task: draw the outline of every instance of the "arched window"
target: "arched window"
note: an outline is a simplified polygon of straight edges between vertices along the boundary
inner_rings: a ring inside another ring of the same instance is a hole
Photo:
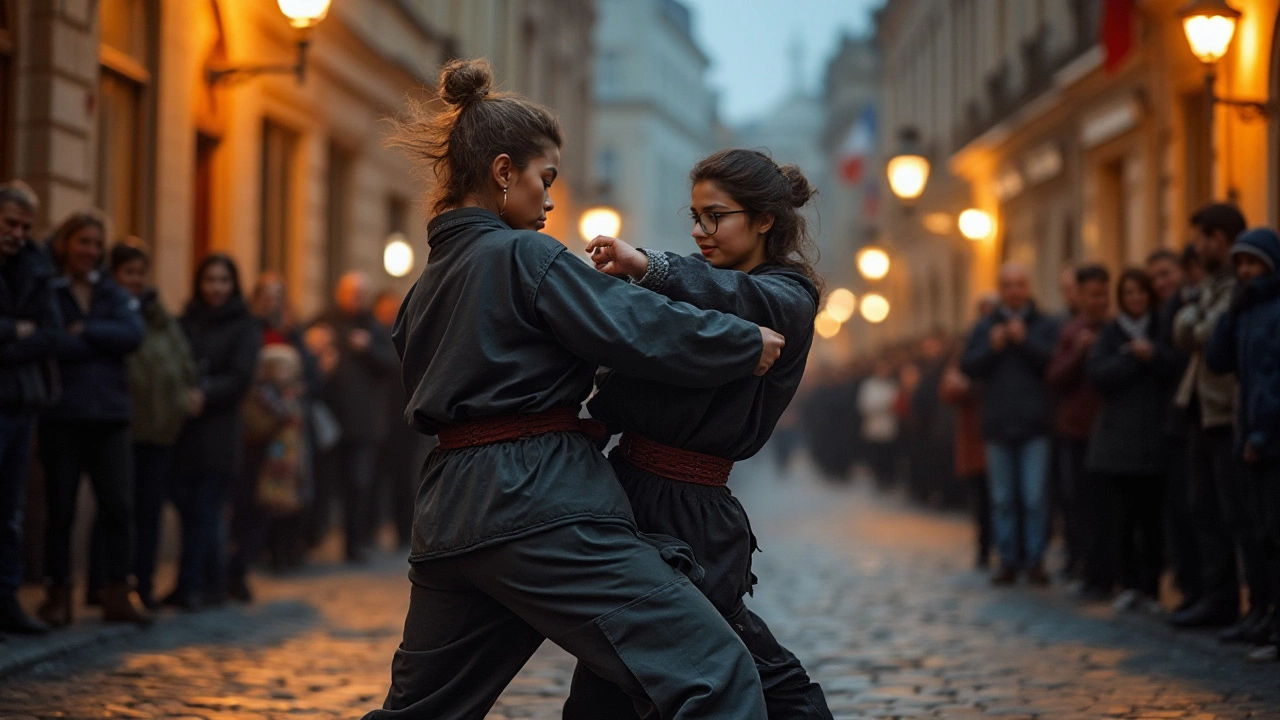
[[[144,139],[149,137],[151,114],[148,109],[153,51],[151,33],[155,16],[155,0],[99,0],[100,51],[101,67],[97,103],[97,159],[95,191],[95,202],[107,216],[114,236],[145,235],[148,229],[144,220],[145,200],[143,190],[149,179],[145,161]]]

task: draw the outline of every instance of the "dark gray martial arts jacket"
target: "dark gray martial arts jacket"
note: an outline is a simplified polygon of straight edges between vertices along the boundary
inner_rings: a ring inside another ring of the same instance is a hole
[[[798,271],[774,265],[759,265],[749,273],[717,269],[701,257],[666,254],[670,269],[652,290],[670,299],[740,317],[783,334],[787,343],[780,358],[764,377],[746,376],[720,386],[691,389],[652,379],[615,365],[588,406],[592,416],[605,422],[612,431],[625,430],[636,432],[658,443],[737,461],[753,456],[765,443],[799,387],[810,349],[819,294],[811,281]]]
[[[609,366],[636,378],[689,388],[705,388],[751,375],[763,350],[757,325],[722,313],[700,310],[597,272],[548,235],[511,229],[495,214],[475,207],[444,212],[429,223],[430,261],[400,310],[393,337],[402,361],[402,380],[410,399],[405,418],[416,429],[430,436],[448,424],[485,417],[579,406],[589,393],[597,365]],[[424,468],[416,503],[410,560],[414,562],[456,554],[584,519],[634,524],[629,504],[604,457],[583,434],[556,432],[528,440],[432,454]]]

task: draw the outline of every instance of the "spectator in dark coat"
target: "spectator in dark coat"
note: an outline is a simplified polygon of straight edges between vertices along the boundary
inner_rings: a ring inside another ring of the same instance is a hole
[[[64,275],[56,293],[65,326],[58,336],[57,351],[63,392],[59,402],[44,412],[40,426],[40,451],[45,473],[47,510],[46,553],[47,596],[39,612],[44,621],[55,628],[72,622],[71,581],[71,536],[82,472],[88,474],[95,493],[98,523],[104,540],[104,584],[101,593],[104,621],[148,624],[151,618],[134,606],[128,582],[132,568],[133,494],[129,429],[132,411],[125,358],[142,344],[144,329],[137,301],[115,283],[101,268],[105,253],[103,222],[95,215],[78,212],[62,223],[55,233],[52,246],[55,263]]]
[[[1206,353],[1210,370],[1220,373],[1234,372],[1240,382],[1235,450],[1245,466],[1247,499],[1251,524],[1263,549],[1264,577],[1272,583],[1265,590],[1273,593],[1280,577],[1280,478],[1280,304],[1280,237],[1269,228],[1256,228],[1241,235],[1232,250],[1239,290],[1228,312],[1219,323]],[[1272,593],[1271,615],[1266,625],[1268,647],[1253,659],[1275,661],[1280,636],[1277,632],[1275,598]],[[1256,604],[1261,594],[1259,588],[1251,586],[1252,599]]]
[[[982,384],[982,431],[986,445],[995,537],[1003,566],[992,579],[997,586],[1014,583],[1020,566],[1025,567],[1030,582],[1040,585],[1050,582],[1043,568],[1048,520],[1046,490],[1051,422],[1049,391],[1044,378],[1057,336],[1057,324],[1037,310],[1032,300],[1029,277],[1024,267],[1011,263],[1001,269],[999,279],[1000,307],[978,323],[970,335],[961,363],[961,371]],[[1024,541],[1019,548],[1018,504],[1021,497]]]
[[[15,596],[22,579],[23,514],[28,477],[35,412],[53,402],[54,389],[47,368],[54,356],[61,319],[52,285],[56,272],[41,248],[31,240],[30,234],[35,208],[34,198],[13,184],[0,186],[0,633],[41,634],[49,628],[28,615]]]
[[[1110,521],[1100,527],[1094,540],[1108,556],[1116,549],[1123,592],[1114,605],[1119,610],[1158,610],[1159,581],[1163,568],[1163,497],[1167,474],[1168,440],[1163,427],[1177,374],[1177,361],[1157,343],[1157,295],[1144,271],[1132,268],[1122,274],[1117,288],[1119,315],[1104,327],[1088,358],[1088,377],[1103,398],[1090,441],[1087,465],[1089,474],[1100,479],[1110,511],[1102,504],[1099,516]]]
[[[141,242],[131,238],[114,246],[110,254],[110,267],[113,279],[140,303],[146,330],[142,344],[126,361],[133,412],[131,427],[135,530],[135,551],[132,566],[137,593],[143,605],[150,610],[158,609],[153,580],[156,567],[162,505],[168,494],[173,447],[196,402],[197,370],[189,345],[177,321],[163,306],[156,290],[146,283],[151,259]],[[90,565],[89,604],[99,604],[107,542],[100,524],[95,525]]]
[[[173,497],[182,521],[182,548],[177,586],[163,601],[190,610],[221,600],[225,573],[222,558],[222,515],[233,479],[242,466],[244,447],[241,406],[255,374],[261,341],[261,328],[243,301],[237,267],[231,258],[217,253],[204,259],[196,271],[193,297],[180,320],[200,372],[199,402],[178,440]]]
[[[1110,275],[1103,266],[1085,265],[1076,270],[1076,313],[1061,330],[1046,376],[1054,395],[1054,431],[1056,442],[1058,497],[1062,512],[1068,559],[1067,573],[1083,580],[1083,586],[1072,589],[1093,600],[1109,596],[1113,578],[1104,541],[1108,525],[1103,515],[1105,508],[1105,489],[1097,484],[1097,476],[1089,474],[1086,468],[1087,449],[1100,397],[1086,376],[1086,360],[1110,314]]]
[[[335,291],[335,305],[314,324],[329,329],[336,351],[327,362],[322,358],[323,383],[321,397],[335,415],[341,428],[341,439],[325,466],[337,473],[337,485],[342,491],[347,561],[362,562],[365,548],[372,540],[368,523],[372,487],[377,467],[377,453],[387,429],[388,399],[385,391],[387,375],[397,375],[400,365],[388,332],[372,314],[371,280],[362,273],[349,273],[341,278]]]

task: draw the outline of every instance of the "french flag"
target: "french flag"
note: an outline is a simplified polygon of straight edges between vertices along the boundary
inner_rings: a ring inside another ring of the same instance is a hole
[[[863,110],[849,131],[839,150],[838,165],[842,182],[852,185],[859,183],[863,178],[865,169],[875,144],[876,122],[876,112],[874,106],[868,105]]]

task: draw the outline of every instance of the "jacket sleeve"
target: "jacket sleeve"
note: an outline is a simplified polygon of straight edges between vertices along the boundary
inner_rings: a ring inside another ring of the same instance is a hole
[[[1265,347],[1258,365],[1258,376],[1248,400],[1249,404],[1247,415],[1250,419],[1252,426],[1243,440],[1261,450],[1267,448],[1280,441],[1280,391],[1280,317],[1276,317],[1269,325],[1264,342]]]
[[[649,288],[675,301],[688,303],[699,309],[720,311],[780,331],[801,315],[811,322],[817,311],[812,296],[799,283],[780,275],[755,275],[735,270],[719,269],[698,258],[666,253],[670,271],[661,283]]]
[[[32,319],[37,327],[35,334],[22,340],[15,340],[0,349],[0,363],[24,363],[55,355],[58,348],[58,341],[62,328],[62,318],[55,291],[46,284],[42,284],[36,317]],[[5,317],[5,321],[11,321],[16,330],[16,320]]]
[[[1187,351],[1204,350],[1212,337],[1218,320],[1230,307],[1232,292],[1220,292],[1206,307],[1203,301],[1188,304],[1176,315],[1174,325],[1175,341],[1178,346]]]
[[[1026,341],[1012,348],[1028,361],[1037,372],[1045,372],[1054,353],[1059,334],[1059,325],[1046,317],[1042,316],[1028,328]]]
[[[122,356],[131,353],[141,345],[145,331],[142,318],[136,307],[136,303],[123,289],[115,288],[111,293],[108,317],[87,319],[84,324],[83,340],[96,352],[113,356]]]
[[[992,325],[989,321],[983,320],[977,323],[969,336],[961,359],[960,368],[963,373],[974,379],[983,379],[993,369],[1000,354],[995,351],[990,344],[989,336],[991,331]]]
[[[1123,343],[1121,338],[1108,328],[1091,349],[1087,357],[1087,378],[1100,392],[1109,394],[1122,388],[1143,370],[1143,365],[1134,357],[1122,351]]]
[[[222,410],[233,407],[242,401],[251,386],[255,374],[261,343],[261,334],[256,323],[246,322],[243,329],[234,340],[231,365],[224,371],[216,374],[211,374],[203,379],[202,388],[206,397],[206,405],[209,410]]]
[[[1238,367],[1237,354],[1237,315],[1232,313],[1226,313],[1221,316],[1206,347],[1205,357],[1208,368],[1216,374],[1236,373]]]
[[[552,259],[536,285],[532,309],[560,344],[579,357],[630,376],[687,387],[712,387],[752,374],[762,354],[762,341],[757,325],[720,312],[700,310],[684,303],[677,303],[659,295],[604,274],[561,252]]]

